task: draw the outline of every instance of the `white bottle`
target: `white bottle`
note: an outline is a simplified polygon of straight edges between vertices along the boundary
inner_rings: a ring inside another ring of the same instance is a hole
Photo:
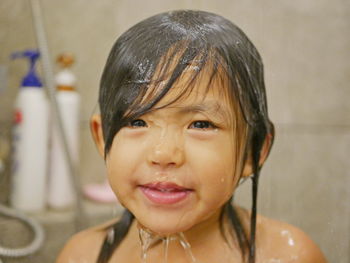
[[[73,57],[67,54],[63,54],[57,59],[63,68],[56,76],[57,91],[56,96],[62,121],[62,123],[66,136],[71,158],[74,166],[77,166],[79,159],[79,128],[80,118],[79,114],[80,110],[80,96],[75,90],[76,79],[72,72],[68,68],[73,62]],[[74,205],[75,199],[74,189],[66,154],[65,154],[63,144],[59,132],[57,123],[55,121],[52,126],[50,163],[50,167],[48,189],[48,203],[51,208],[59,209],[69,207]]]
[[[35,50],[30,50],[23,52],[14,54],[12,58],[25,57],[31,59],[31,65],[28,74],[23,78],[22,85],[18,93],[15,104],[15,121],[13,139],[14,146],[13,149],[13,168],[12,187],[10,197],[10,202],[13,207],[24,211],[31,212],[39,211],[44,209],[46,204],[47,155],[48,151],[48,132],[49,110],[48,101],[39,78],[35,75],[35,63],[39,56],[39,52]]]

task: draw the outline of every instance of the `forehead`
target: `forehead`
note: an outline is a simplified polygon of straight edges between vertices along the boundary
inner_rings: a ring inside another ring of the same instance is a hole
[[[201,69],[195,59],[191,64],[187,66],[158,103],[157,103],[155,108],[173,107],[177,107],[193,105],[207,105],[213,108],[226,108],[227,111],[232,108],[232,99],[229,90],[229,82],[227,77],[223,70],[222,66],[216,67],[211,62],[207,62]],[[165,88],[172,73],[172,68],[175,64],[174,62],[170,62],[170,66],[166,73],[159,73],[163,70],[157,70],[153,76],[154,79],[160,79],[160,81],[153,81],[158,84],[151,85],[145,96],[146,97],[161,93]]]

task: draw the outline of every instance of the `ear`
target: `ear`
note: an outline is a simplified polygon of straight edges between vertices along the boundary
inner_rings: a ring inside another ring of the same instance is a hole
[[[262,166],[266,160],[269,154],[273,143],[274,137],[274,131],[271,133],[267,134],[263,145],[260,154],[259,167],[263,167]],[[242,177],[247,177],[253,174],[253,167],[252,163],[251,156],[248,152],[248,157],[244,166],[243,170]],[[271,129],[274,130],[274,129],[275,128]]]
[[[104,157],[104,153],[105,145],[103,136],[102,127],[101,115],[99,114],[94,114],[90,119],[90,128],[92,136],[96,145],[101,156]]]

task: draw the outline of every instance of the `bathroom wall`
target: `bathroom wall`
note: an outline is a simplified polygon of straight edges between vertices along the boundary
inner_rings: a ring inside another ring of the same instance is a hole
[[[83,0],[41,0],[53,64],[55,58],[60,52],[67,51],[75,53],[76,61],[73,69],[78,79],[78,89],[82,97],[81,124],[81,153],[80,174],[83,183],[100,182],[106,178],[102,160],[98,155],[90,138],[88,123],[89,117],[96,107],[99,79],[109,50],[118,35],[139,20],[161,11],[183,8],[190,8],[206,10],[221,14],[238,24],[248,35],[259,49],[265,63],[266,84],[271,118],[276,127],[276,137],[274,147],[262,173],[260,184],[259,210],[262,214],[286,221],[300,227],[310,235],[322,249],[330,262],[346,263],[350,261],[349,251],[350,247],[350,178],[348,157],[350,153],[350,106],[349,99],[350,65],[349,61],[350,43],[350,6],[347,0],[328,1],[324,0],[295,1],[251,0],[183,0],[179,1],[165,0],[144,1],[130,0],[105,0],[101,1]],[[14,100],[16,95],[20,77],[25,73],[27,65],[22,61],[9,61],[8,56],[12,51],[36,47],[29,2],[25,0],[1,0],[0,5],[0,69],[7,70],[7,83],[0,82],[0,134],[9,140]],[[238,199],[245,207],[250,205],[250,185],[247,181],[238,191]],[[0,202],[7,199],[9,176],[0,179]]]

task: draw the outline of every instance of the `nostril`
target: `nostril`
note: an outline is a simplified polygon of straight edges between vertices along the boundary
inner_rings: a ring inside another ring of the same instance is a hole
[[[154,165],[165,166],[169,167],[174,166],[176,166],[176,163],[174,162],[166,162],[156,161],[152,161],[153,166]]]
[[[157,144],[152,146],[149,150],[150,150],[147,157],[149,164],[156,166],[159,166],[164,168],[175,167],[182,165],[184,158],[184,153],[182,149],[178,145],[174,145],[173,143],[164,143],[160,144]]]

